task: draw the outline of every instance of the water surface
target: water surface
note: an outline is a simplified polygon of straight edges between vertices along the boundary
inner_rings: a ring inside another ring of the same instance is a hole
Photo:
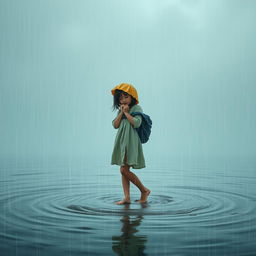
[[[144,183],[152,191],[147,203],[141,204],[133,201],[140,198],[139,190],[131,183],[131,195],[132,205],[115,205],[115,202],[123,198],[123,192],[121,184],[121,178],[118,166],[89,167],[71,168],[63,167],[33,168],[5,167],[1,169],[0,204],[0,255],[155,255],[255,255],[256,251],[256,176],[254,170],[229,170],[185,169],[181,170],[168,168],[164,168],[136,170],[131,169]]]

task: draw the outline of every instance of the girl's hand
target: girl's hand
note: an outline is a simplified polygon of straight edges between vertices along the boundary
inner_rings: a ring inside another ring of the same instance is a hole
[[[127,105],[123,105],[123,112],[128,113],[129,110],[129,106]]]
[[[127,112],[127,107],[129,110],[129,106],[127,105],[124,104],[120,105],[121,114],[122,113]]]
[[[123,106],[125,105],[120,105],[120,110],[122,114],[123,112]]]

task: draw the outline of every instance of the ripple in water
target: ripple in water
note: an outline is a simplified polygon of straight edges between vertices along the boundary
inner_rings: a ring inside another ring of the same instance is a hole
[[[72,255],[122,255],[132,250],[133,255],[196,255],[224,255],[228,252],[237,255],[254,255],[256,236],[256,218],[255,195],[251,193],[249,183],[241,182],[242,177],[232,177],[232,181],[224,187],[220,180],[215,179],[214,188],[212,188],[211,179],[207,181],[204,176],[192,175],[188,178],[187,185],[175,185],[168,184],[166,177],[168,173],[162,174],[166,183],[159,188],[152,182],[150,195],[147,203],[141,204],[133,201],[139,198],[138,190],[131,194],[132,200],[131,205],[118,205],[114,204],[122,197],[121,183],[110,189],[108,183],[97,183],[97,177],[92,180],[86,182],[85,178],[74,175],[68,179],[61,179],[61,177],[68,177],[60,173],[39,172],[34,174],[30,170],[23,175],[19,172],[7,176],[2,181],[0,202],[1,208],[1,223],[0,230],[1,243],[0,248],[3,255],[10,255],[18,252],[18,255],[60,255],[64,253],[72,253]],[[255,185],[255,179],[251,179],[250,186]],[[178,184],[179,176],[178,172],[176,178]],[[238,189],[237,184],[241,184]]]

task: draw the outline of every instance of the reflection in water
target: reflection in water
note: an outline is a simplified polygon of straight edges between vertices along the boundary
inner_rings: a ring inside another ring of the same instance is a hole
[[[144,251],[146,247],[145,245],[147,241],[147,236],[143,235],[137,235],[135,234],[139,231],[138,228],[143,218],[143,215],[141,214],[134,218],[131,218],[128,214],[124,214],[120,220],[122,223],[122,229],[121,227],[122,234],[119,236],[112,236],[112,250],[118,255],[147,255]],[[124,204],[124,209],[128,209],[130,208],[130,204],[126,204],[125,206]],[[142,208],[146,208],[147,207],[147,203],[143,203],[142,205],[141,203]]]
[[[162,184],[153,186],[155,178],[148,176],[148,181],[154,191],[146,204],[135,203],[117,206],[113,203],[118,200],[119,185],[110,187],[108,175],[103,177],[102,172],[85,176],[84,170],[76,170],[70,178],[70,169],[48,170],[33,173],[33,169],[27,168],[26,170],[14,169],[0,169],[0,252],[1,256],[17,255],[22,256],[38,255],[42,256],[85,255],[95,256],[108,255],[148,255],[153,256],[186,255],[190,256],[221,255],[250,255],[255,256],[256,218],[256,196],[255,189],[256,183],[255,170],[236,172],[232,170],[227,170],[223,173],[214,171],[213,173],[197,170],[185,175],[178,170],[157,170]]]

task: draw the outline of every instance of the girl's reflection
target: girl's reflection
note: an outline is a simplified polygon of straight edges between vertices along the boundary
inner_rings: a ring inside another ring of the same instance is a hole
[[[144,251],[146,247],[145,244],[147,240],[147,236],[143,235],[137,235],[135,234],[139,231],[137,227],[139,226],[143,218],[143,214],[138,214],[137,217],[130,217],[128,211],[127,214],[123,215],[121,219],[119,220],[121,221],[123,225],[121,229],[122,233],[120,236],[112,236],[112,250],[118,255],[125,255],[140,256],[147,255]],[[127,204],[123,206],[125,209],[129,210],[130,204]],[[145,204],[141,204],[141,205],[144,209],[146,206],[146,202]]]

